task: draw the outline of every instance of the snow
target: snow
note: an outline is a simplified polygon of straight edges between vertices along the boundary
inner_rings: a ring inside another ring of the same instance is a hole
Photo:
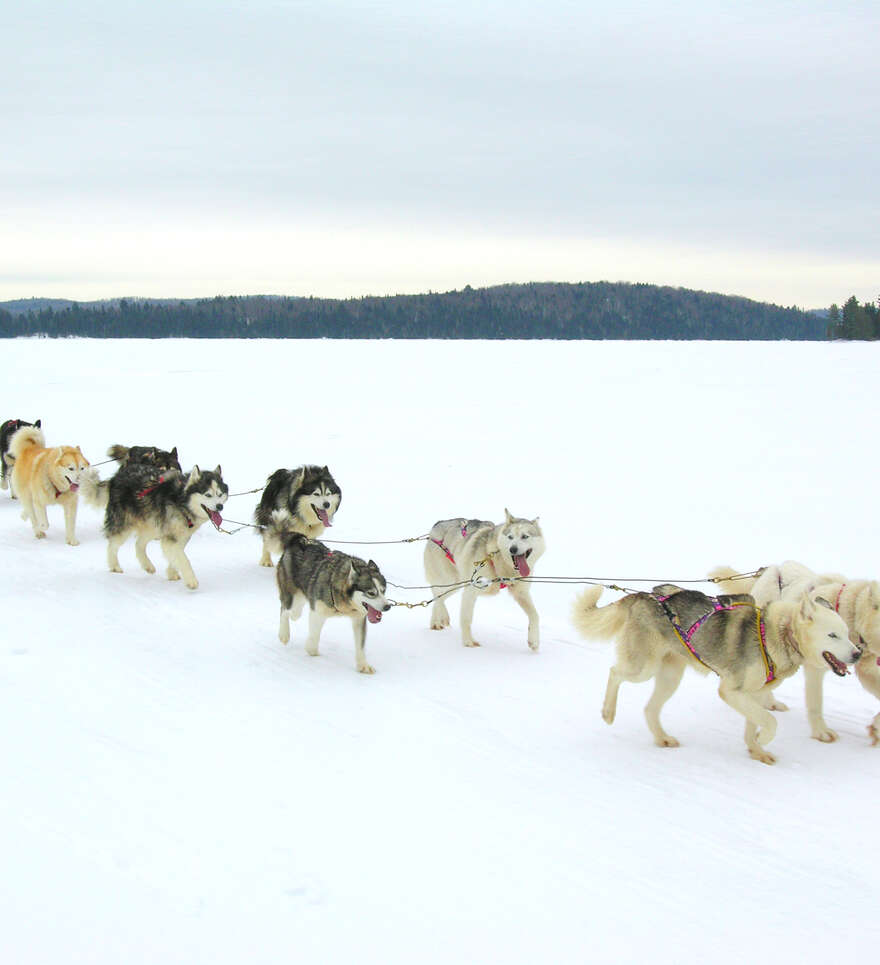
[[[249,529],[230,537],[203,526],[187,549],[201,585],[196,592],[166,580],[159,546],[150,546],[159,575],[141,572],[130,541],[120,552],[124,575],[107,572],[99,512],[80,506],[75,549],[64,544],[61,510],[51,508],[49,538],[38,543],[6,492],[0,495],[3,625],[0,647],[0,856],[0,926],[4,961],[13,963],[452,962],[738,962],[751,957],[799,964],[874,953],[879,854],[871,818],[880,788],[880,749],[869,747],[865,727],[879,707],[854,678],[826,680],[826,717],[841,739],[831,746],[809,739],[801,676],[782,684],[775,768],[747,757],[741,718],[717,698],[715,681],[689,673],[663,715],[681,749],[654,748],[641,713],[651,685],[623,685],[617,722],[609,729],[598,715],[612,650],[577,637],[567,616],[577,588],[550,583],[533,588],[543,627],[540,653],[527,650],[525,616],[508,597],[479,601],[474,626],[481,649],[463,649],[455,625],[442,633],[428,630],[428,609],[395,608],[368,631],[367,653],[376,675],[356,674],[349,621],[327,622],[318,659],[304,654],[304,618],[286,648],[277,640],[278,604],[272,571],[258,566],[259,541]],[[778,343],[5,341],[5,417],[42,418],[48,443],[76,443],[96,463],[112,443],[178,445],[184,465],[221,466],[232,493],[255,488],[277,467],[326,462],[344,491],[332,538],[388,541],[424,534],[439,517],[540,516],[548,546],[536,575],[695,580],[717,563],[748,569],[789,558],[856,577],[877,577],[876,345]],[[343,548],[374,558],[393,582],[420,586],[422,543]],[[257,496],[232,498],[224,516],[247,523]],[[391,590],[394,599],[424,601],[424,590]]]

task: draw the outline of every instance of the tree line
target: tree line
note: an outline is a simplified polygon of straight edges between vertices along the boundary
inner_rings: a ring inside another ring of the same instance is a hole
[[[877,305],[868,301],[860,305],[855,296],[851,296],[844,304],[841,310],[837,304],[832,304],[829,310],[827,331],[829,339],[874,340],[880,338],[880,298]]]
[[[224,338],[571,339],[641,339],[820,340],[827,337],[826,320],[815,313],[725,295],[644,284],[588,283],[531,283],[425,294],[333,299],[307,297],[227,296],[196,300],[126,299],[116,302],[52,305],[14,314],[0,311],[0,334],[4,337],[27,336],[117,338]]]

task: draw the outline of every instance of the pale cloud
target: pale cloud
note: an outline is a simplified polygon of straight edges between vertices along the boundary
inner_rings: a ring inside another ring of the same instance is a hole
[[[765,3],[470,3],[246,2],[67,3],[35,0],[0,13],[7,51],[0,68],[0,112],[9,147],[0,158],[1,298],[45,294],[96,297],[130,294],[182,296],[266,291],[323,295],[442,289],[504,281],[626,279],[724,291],[786,304],[826,305],[851,293],[874,299],[880,267],[875,225],[880,215],[875,160],[880,154],[876,109],[880,88],[874,54],[878,23],[877,4]]]

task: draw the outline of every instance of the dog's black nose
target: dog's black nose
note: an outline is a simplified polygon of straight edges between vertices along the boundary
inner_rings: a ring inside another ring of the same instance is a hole
[[[325,501],[323,505],[325,509],[329,509],[331,504],[330,503],[329,501]]]

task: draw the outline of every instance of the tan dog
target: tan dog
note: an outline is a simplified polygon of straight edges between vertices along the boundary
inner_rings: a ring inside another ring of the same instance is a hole
[[[31,522],[36,539],[45,538],[48,527],[47,506],[54,504],[60,504],[64,510],[66,541],[71,546],[79,545],[75,535],[75,527],[80,476],[89,466],[79,447],[65,446],[46,448],[42,431],[36,427],[23,427],[13,436],[10,445],[10,454],[15,460],[12,472],[12,485],[22,504],[22,518]]]

